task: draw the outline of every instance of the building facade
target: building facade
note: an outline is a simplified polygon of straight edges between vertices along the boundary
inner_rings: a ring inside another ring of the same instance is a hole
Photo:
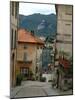
[[[56,47],[57,51],[56,49],[57,53],[56,57],[58,60],[60,54],[61,55],[63,53],[65,53],[70,56],[69,57],[73,56],[72,55],[72,26],[73,22],[72,24],[73,20],[72,22],[73,18],[72,19],[73,15],[73,10],[72,12],[73,9],[71,5],[56,5],[57,20],[57,30],[56,43]]]
[[[67,82],[63,80],[65,79],[65,75],[66,77],[70,75],[70,72],[72,65],[71,67],[70,61],[71,63],[70,59],[72,59],[72,51],[73,53],[72,46],[72,36],[73,28],[72,30],[73,26],[72,27],[73,23],[73,6],[71,5],[56,5],[57,22],[57,31],[56,42],[56,46],[55,51],[56,49],[55,60],[55,66],[57,66],[59,70],[58,81],[59,87],[64,89],[64,82]],[[69,73],[66,74],[66,72],[69,72]]]
[[[54,43],[55,45],[55,40],[48,37],[45,42],[45,47],[44,45],[42,57],[43,65],[42,63],[43,69],[44,67],[47,71],[48,73],[50,71],[49,68],[52,69],[50,68],[54,67],[54,55],[55,51],[55,47]]]
[[[17,50],[17,54],[16,69],[16,78],[18,74],[20,74],[24,75],[27,79],[31,79],[32,78],[36,79],[36,76],[39,77],[41,66],[42,68],[42,62],[41,58],[42,50],[44,43],[43,41],[35,36],[30,32],[26,31],[28,30],[23,29],[19,29],[18,32],[18,39]]]
[[[11,58],[10,56],[11,62],[11,63],[10,67],[11,65],[10,70],[10,81],[11,79],[10,83],[11,81],[11,87],[15,86],[15,68],[16,64],[15,66],[16,59],[16,55],[17,41],[17,36],[18,22],[19,8],[19,2],[11,1],[10,4],[10,33],[11,47]]]

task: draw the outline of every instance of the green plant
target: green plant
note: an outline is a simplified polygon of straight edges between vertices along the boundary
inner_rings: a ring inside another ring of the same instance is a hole
[[[46,82],[46,77],[41,77],[40,81],[42,82]]]
[[[23,77],[23,81],[26,81],[27,79],[27,77]]]
[[[33,72],[31,70],[29,73],[31,77],[33,76]]]
[[[67,52],[63,51],[59,51],[59,54],[64,56],[69,57],[71,55]]]
[[[32,79],[32,81],[35,81],[36,80],[33,76]]]
[[[22,81],[24,76],[22,74],[18,74],[16,78],[16,85],[21,85],[21,81]]]
[[[48,82],[52,82],[52,80],[48,80]]]

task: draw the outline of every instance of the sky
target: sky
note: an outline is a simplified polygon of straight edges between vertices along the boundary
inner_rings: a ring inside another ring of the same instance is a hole
[[[19,6],[19,14],[26,15],[30,15],[36,13],[38,13],[47,15],[52,13],[56,14],[55,9],[55,5],[50,5],[52,4],[48,5],[50,4],[40,4],[26,3],[20,3]]]

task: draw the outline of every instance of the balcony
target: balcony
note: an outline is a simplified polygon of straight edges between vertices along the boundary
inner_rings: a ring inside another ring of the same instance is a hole
[[[17,53],[17,61],[20,62],[27,63],[31,63],[32,61],[32,59],[30,55],[26,52],[24,52],[20,50],[18,50]]]
[[[29,60],[19,59],[16,61],[24,63],[28,64],[26,63],[32,63],[32,60]]]
[[[32,63],[32,60],[28,59],[22,61],[25,63]]]

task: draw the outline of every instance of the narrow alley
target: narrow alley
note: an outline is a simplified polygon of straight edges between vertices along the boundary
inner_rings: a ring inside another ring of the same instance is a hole
[[[52,87],[51,82],[45,82],[31,81],[26,81],[22,82],[21,86],[17,86],[17,87],[11,90],[11,98],[15,98],[28,97],[36,97],[36,96],[40,97],[45,96],[54,96],[55,94],[55,96],[59,95],[63,95],[72,94],[72,90],[66,91],[60,91],[59,89],[53,88]]]

